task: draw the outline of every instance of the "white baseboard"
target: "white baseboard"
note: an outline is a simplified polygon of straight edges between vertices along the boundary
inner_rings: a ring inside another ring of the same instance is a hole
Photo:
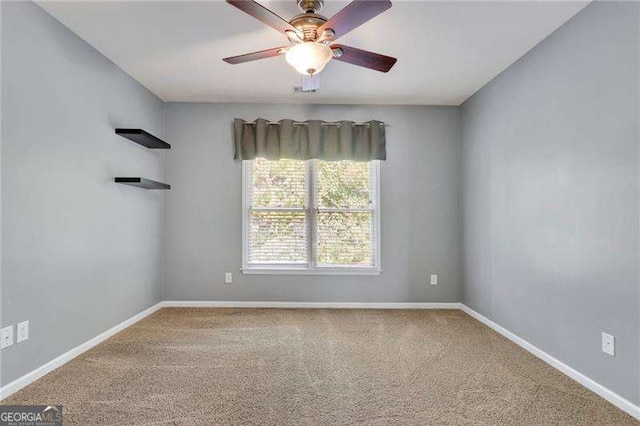
[[[139,321],[160,309],[163,303],[158,303],[93,338],[78,346],[66,352],[52,360],[17,379],[0,388],[0,401],[5,398],[37,380],[50,372],[90,349],[133,324]]]
[[[372,303],[348,302],[259,302],[237,301],[165,301],[161,303],[163,307],[187,307],[210,308],[312,308],[335,309],[454,309],[458,310],[462,308],[460,303]]]
[[[540,359],[558,370],[600,396],[622,410],[639,420],[640,420],[640,407],[593,380],[523,339],[479,313],[470,308],[464,304],[460,304],[460,309],[475,319],[481,322],[534,355]]]

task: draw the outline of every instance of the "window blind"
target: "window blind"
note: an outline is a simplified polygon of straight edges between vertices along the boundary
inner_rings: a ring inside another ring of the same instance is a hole
[[[318,266],[374,266],[376,257],[376,233],[374,217],[376,204],[375,194],[376,182],[376,175],[370,163],[347,161],[331,162],[315,161],[314,176],[315,182],[314,205],[317,206],[315,248]]]
[[[251,162],[250,177],[251,188],[248,195],[249,215],[248,262],[253,263],[308,263],[308,237],[306,201],[307,197],[307,174],[305,162],[291,160],[271,161],[257,159]]]
[[[358,162],[347,160],[330,162],[319,160],[286,160],[272,161],[259,158],[243,164],[245,184],[244,267],[255,269],[274,267],[280,270],[291,268],[320,271],[330,271],[353,269],[367,272],[379,270],[378,235],[379,220],[378,201],[378,166],[376,162]]]

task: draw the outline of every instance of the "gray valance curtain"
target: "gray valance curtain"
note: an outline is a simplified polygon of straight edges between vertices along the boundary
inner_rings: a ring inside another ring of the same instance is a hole
[[[348,160],[361,161],[386,160],[385,135],[386,127],[384,123],[374,120],[361,124],[357,124],[352,121],[342,121],[334,123],[330,123],[319,120],[311,120],[303,122],[298,122],[288,119],[283,119],[276,123],[272,123],[264,119],[258,119],[254,122],[249,122],[236,118],[234,122],[235,152],[235,159],[246,160],[251,160],[259,157],[271,160],[286,159],[296,159],[300,160],[317,159],[329,161]]]

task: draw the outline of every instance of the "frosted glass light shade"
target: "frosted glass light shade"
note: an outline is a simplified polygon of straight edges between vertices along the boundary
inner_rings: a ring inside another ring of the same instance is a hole
[[[313,42],[304,42],[290,48],[286,54],[286,61],[297,70],[300,74],[307,75],[313,75],[321,72],[332,57],[332,51],[327,45]]]

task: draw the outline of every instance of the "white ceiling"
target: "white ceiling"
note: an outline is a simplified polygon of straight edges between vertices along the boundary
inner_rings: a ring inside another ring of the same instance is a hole
[[[316,94],[293,94],[293,87],[300,84],[300,76],[280,57],[237,65],[225,64],[221,58],[289,44],[285,37],[223,1],[40,1],[39,5],[165,101],[253,102],[458,105],[583,8],[586,1],[404,1],[395,1],[392,8],[340,39],[340,43],[397,57],[399,62],[386,74],[335,61],[331,62],[320,75],[322,89]],[[295,0],[265,1],[260,2],[287,20],[296,14]],[[326,0],[322,14],[329,17],[346,5],[344,1]]]

